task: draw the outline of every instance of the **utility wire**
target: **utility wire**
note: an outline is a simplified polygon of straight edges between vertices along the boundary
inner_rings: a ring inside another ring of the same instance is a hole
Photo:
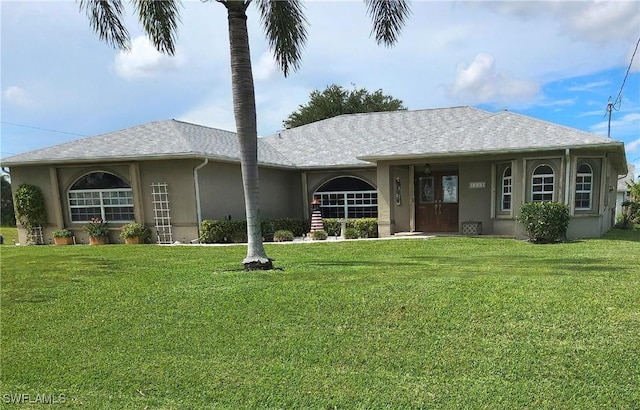
[[[39,130],[58,133],[71,135],[83,137],[86,137],[87,135],[63,131],[54,130],[45,128],[27,125],[3,121],[0,121],[0,123],[10,125]]]
[[[637,42],[628,67],[622,83],[618,94],[616,99],[613,103],[613,107],[615,110],[619,110],[621,102],[621,98],[623,89],[625,85],[628,75],[633,64],[634,59],[640,44],[640,37],[639,37]]]
[[[621,104],[621,98],[622,94],[628,75],[633,64],[634,59],[640,44],[640,37],[639,37],[634,50],[631,57],[630,62],[622,82],[619,92],[615,101],[611,101],[611,96],[609,99],[605,116],[608,114],[608,131],[607,135],[610,139],[611,129],[611,122],[612,110],[619,111]]]

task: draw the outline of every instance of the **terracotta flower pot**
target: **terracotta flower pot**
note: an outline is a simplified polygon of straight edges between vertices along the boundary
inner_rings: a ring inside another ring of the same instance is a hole
[[[59,246],[62,245],[72,245],[73,243],[73,237],[54,237],[54,244]]]
[[[125,244],[141,244],[143,243],[142,238],[138,237],[127,237],[129,238],[125,238]]]
[[[106,236],[102,236],[98,237],[90,237],[89,240],[89,244],[92,245],[101,245],[108,244],[109,242],[109,238]]]

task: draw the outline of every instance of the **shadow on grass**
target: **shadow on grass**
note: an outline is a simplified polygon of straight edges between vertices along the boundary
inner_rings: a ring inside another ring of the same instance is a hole
[[[636,242],[640,242],[640,229],[612,229],[603,236],[602,239],[611,240],[615,240]]]

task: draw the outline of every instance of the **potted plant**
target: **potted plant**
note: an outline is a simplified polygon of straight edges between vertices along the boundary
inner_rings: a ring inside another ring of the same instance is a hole
[[[126,244],[139,244],[146,243],[150,242],[151,234],[150,228],[144,224],[136,222],[132,222],[124,225],[121,230],[120,237],[124,239]]]
[[[66,229],[59,229],[55,231],[54,231],[53,235],[54,239],[54,244],[57,245],[72,245],[73,243],[73,234],[70,230]]]
[[[108,226],[108,222],[98,217],[94,217],[84,228],[87,233],[88,233],[90,241],[90,245],[109,244],[109,239],[108,235],[109,233]]]

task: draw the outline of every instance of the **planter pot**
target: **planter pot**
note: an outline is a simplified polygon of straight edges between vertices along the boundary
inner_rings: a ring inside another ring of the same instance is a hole
[[[73,243],[73,237],[54,237],[54,244],[59,246],[64,245],[72,245]]]
[[[129,238],[125,238],[125,244],[140,244],[144,243],[142,239],[143,238],[137,237],[127,237]]]
[[[106,236],[103,236],[99,237],[90,237],[89,240],[89,244],[92,245],[101,245],[108,244],[109,242],[109,238]]]

